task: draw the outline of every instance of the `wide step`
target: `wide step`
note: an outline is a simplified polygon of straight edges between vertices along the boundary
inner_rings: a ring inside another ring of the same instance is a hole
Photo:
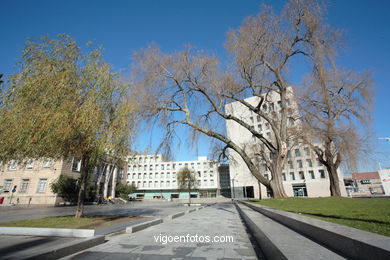
[[[266,258],[291,259],[345,259],[345,258],[311,240],[267,217],[258,212],[255,211],[244,205],[237,205],[243,215],[244,219],[247,218],[247,222],[251,222],[251,224],[256,226],[254,232],[259,231],[257,235],[260,238],[261,242],[259,242],[261,250],[266,256]]]

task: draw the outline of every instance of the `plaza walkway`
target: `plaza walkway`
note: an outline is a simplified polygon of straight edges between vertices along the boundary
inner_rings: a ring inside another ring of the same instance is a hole
[[[64,259],[257,259],[256,255],[245,230],[245,228],[234,205],[227,203],[213,205],[186,215],[132,234],[122,234],[109,237],[109,241],[101,245],[89,249],[72,256],[67,257]],[[224,242],[217,242],[217,240],[228,240]],[[175,236],[178,237],[174,243]]]

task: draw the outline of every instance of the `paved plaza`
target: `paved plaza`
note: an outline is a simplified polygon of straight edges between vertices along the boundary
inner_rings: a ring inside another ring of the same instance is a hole
[[[227,203],[213,205],[186,215],[132,234],[122,234],[110,237],[108,242],[81,252],[72,256],[67,257],[64,259],[175,259],[257,259],[256,255],[245,230],[245,228],[234,205]],[[198,241],[167,242],[166,244],[161,241],[156,241],[159,237],[165,240],[169,235],[171,239],[177,236],[180,238],[189,237],[194,240],[197,235]],[[200,241],[201,237],[205,238],[207,235],[212,240],[216,238],[222,240],[222,238],[232,238],[232,241],[223,243]]]

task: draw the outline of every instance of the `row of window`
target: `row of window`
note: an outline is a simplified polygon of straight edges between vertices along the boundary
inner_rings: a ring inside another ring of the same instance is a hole
[[[177,183],[176,180],[171,181],[173,182],[169,181],[137,181],[139,182],[134,181],[130,182],[138,188],[159,188],[170,187],[175,188],[177,187]],[[215,183],[213,179],[209,180],[203,180],[202,182],[199,180],[197,181],[197,185],[200,186],[213,186],[216,184]],[[126,183],[130,183],[129,181]]]
[[[129,179],[168,179],[172,178],[176,179],[176,172],[172,172],[172,177],[170,173],[171,172],[163,173],[164,172],[160,173],[136,173],[128,174],[127,177]],[[204,171],[203,174],[203,176],[204,178],[209,177],[214,177],[214,172],[212,171],[206,172],[208,171]],[[198,171],[196,176],[200,178],[202,177],[202,175],[200,171]]]
[[[158,156],[147,156],[145,157],[141,157],[133,159],[130,159],[129,162],[144,163],[151,163],[158,162],[160,161],[160,157]]]
[[[154,164],[156,165],[150,164],[146,164],[144,165],[130,165],[128,166],[128,170],[129,172],[134,171],[140,171],[143,169],[145,172],[148,168],[150,170],[148,171],[159,170],[171,170],[171,164]],[[179,163],[177,164],[179,169],[182,168],[199,169],[203,167],[205,169],[209,167],[213,167],[213,163],[209,163],[205,162],[202,164],[198,162],[197,164],[193,163],[187,164],[189,163],[183,163],[185,164]],[[176,165],[174,162],[172,165],[172,170],[176,170]]]
[[[305,177],[305,175],[304,171],[298,171],[300,172],[296,175],[294,172],[290,172],[289,175],[289,180],[292,181],[298,180],[303,180],[307,179],[306,177],[307,175],[308,179],[316,179],[315,171],[309,170]],[[320,179],[324,179],[326,178],[324,170],[319,170],[318,173],[319,173],[319,177]],[[283,181],[287,181],[287,177],[285,173],[282,173],[282,177]],[[263,175],[268,179],[269,179],[269,175],[267,174]]]
[[[31,159],[30,159],[22,165],[16,160],[11,160],[8,166],[8,170],[13,170],[24,169],[31,170],[35,168],[33,167],[37,167],[37,164],[35,160]],[[51,168],[53,164],[53,160],[51,159],[43,159],[41,167],[44,168]]]
[[[22,179],[22,180],[19,187],[16,187],[18,193],[27,193],[29,187],[30,181],[30,179]],[[36,191],[36,193],[45,193],[46,191],[47,184],[48,180],[45,178],[41,178],[43,179],[39,179]],[[4,182],[2,190],[3,193],[12,192],[13,186],[12,187],[13,180],[11,179],[5,179]]]

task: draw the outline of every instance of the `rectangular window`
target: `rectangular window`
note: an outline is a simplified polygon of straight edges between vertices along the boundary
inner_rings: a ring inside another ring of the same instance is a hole
[[[311,177],[311,179],[315,179],[314,171],[309,171],[309,173]]]
[[[166,178],[169,179],[170,177],[170,172],[167,172]]]
[[[258,126],[258,131],[262,131],[262,125],[260,123]]]
[[[210,179],[210,186],[213,186],[214,184],[214,180],[212,179]]]
[[[296,157],[300,157],[301,155],[299,148],[298,148],[296,149],[295,150],[295,155]]]
[[[47,181],[47,179],[39,179],[37,190],[37,193],[45,193],[46,189]]]
[[[264,174],[264,177],[267,179],[269,179],[269,175],[268,174]]]
[[[289,168],[292,169],[294,168],[293,165],[292,161],[288,161]]]
[[[16,160],[11,160],[9,164],[9,170],[17,170],[18,161]]]
[[[295,174],[292,172],[290,172],[290,178],[291,180],[295,180]]]
[[[155,181],[155,187],[154,185],[155,188],[160,186],[158,186],[159,184],[159,182],[157,181]]]
[[[10,192],[11,190],[12,183],[12,179],[5,179],[4,182],[3,188],[3,192]]]
[[[319,170],[320,176],[320,178],[324,179],[325,178],[325,174],[324,170]]]
[[[254,121],[253,117],[250,117],[250,123],[253,124],[254,122]]]
[[[153,177],[153,173],[149,173],[149,178],[152,179]]]
[[[297,160],[298,169],[299,168],[303,168],[302,160]]]
[[[257,116],[257,122],[260,122],[261,121],[261,117],[259,116]]]
[[[81,160],[76,158],[73,158],[72,167],[72,171],[75,172],[80,172],[81,166]]]
[[[304,180],[305,179],[304,172],[302,171],[299,172],[300,178],[302,180]]]
[[[164,181],[161,181],[160,183],[160,187],[164,187]]]
[[[49,158],[45,158],[44,160],[43,158],[43,162],[42,167],[45,168],[51,168],[53,164],[53,159]]]
[[[307,147],[305,147],[304,150],[306,156],[310,156],[310,149]]]
[[[164,166],[165,165],[161,164],[161,170],[164,170]],[[156,170],[157,168],[158,164],[157,166],[156,164]]]
[[[172,164],[172,169],[175,170],[176,168],[176,164]]]
[[[309,167],[313,167],[311,159],[307,159],[306,161],[308,166]]]
[[[268,122],[266,123],[265,124],[265,129],[268,130],[270,129],[270,126]]]
[[[167,187],[170,187],[170,181],[167,181],[166,184]]]
[[[33,169],[34,165],[34,160],[33,159],[29,159],[26,164],[26,169],[31,169],[29,170]]]
[[[283,181],[286,181],[286,174],[284,173],[282,173],[282,177]]]

